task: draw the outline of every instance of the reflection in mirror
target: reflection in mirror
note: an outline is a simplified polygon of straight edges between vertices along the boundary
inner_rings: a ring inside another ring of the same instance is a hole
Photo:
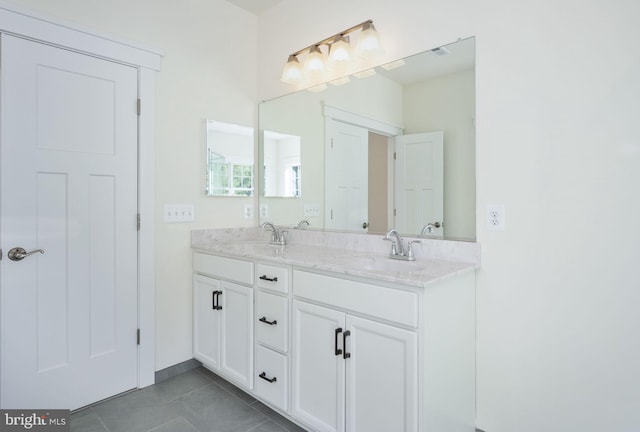
[[[269,197],[301,197],[301,159],[300,155],[301,137],[297,136],[270,131],[263,131],[263,149],[264,161],[263,165],[264,175],[264,196]]]
[[[301,200],[280,200],[266,196],[260,196],[261,216],[279,224],[294,225],[301,219],[308,219],[313,227],[352,232],[382,233],[393,227],[403,234],[416,236],[423,232],[426,236],[462,240],[475,240],[475,50],[474,39],[470,38],[376,68],[364,78],[349,77],[345,85],[330,85],[322,92],[299,91],[260,104],[260,129],[285,131],[301,137],[301,165],[305,174],[305,193]],[[266,151],[261,141],[261,152]]]
[[[207,119],[206,126],[206,194],[210,196],[252,196],[254,188],[253,171],[253,149],[254,143],[253,128],[232,124]]]

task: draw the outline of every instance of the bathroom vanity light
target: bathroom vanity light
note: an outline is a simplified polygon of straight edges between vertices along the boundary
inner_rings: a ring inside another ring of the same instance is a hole
[[[364,58],[370,58],[381,52],[381,46],[379,37],[372,20],[368,20],[327,38],[308,47],[302,49],[290,55],[282,73],[281,81],[291,84],[298,84],[306,80],[313,82],[318,82],[326,78],[327,72],[332,72],[334,76],[348,70],[349,64],[354,61],[354,51],[351,44],[350,35],[359,30],[355,53]],[[304,68],[300,62],[300,56],[304,56]]]

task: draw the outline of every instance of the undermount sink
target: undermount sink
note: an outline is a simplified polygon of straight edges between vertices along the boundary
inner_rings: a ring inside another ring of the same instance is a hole
[[[422,272],[428,269],[428,263],[417,261],[411,261],[395,260],[391,259],[386,256],[372,255],[361,255],[359,256],[345,257],[345,265],[349,265],[352,269],[361,269],[368,272],[373,272],[389,274],[396,274],[398,273],[409,274]]]
[[[283,248],[286,246],[277,245],[273,245],[264,240],[259,240],[255,241],[243,241],[226,243],[225,248],[228,252],[243,255],[257,255],[278,256],[282,254]]]

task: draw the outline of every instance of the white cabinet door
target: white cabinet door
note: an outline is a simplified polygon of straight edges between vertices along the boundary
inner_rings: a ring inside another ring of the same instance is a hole
[[[350,333],[346,340],[345,349],[349,355],[345,362],[346,372],[346,432],[416,432],[418,428],[418,409],[417,338],[416,333],[368,320],[347,315],[346,328]]]
[[[219,302],[222,323],[221,327],[222,335],[222,344],[220,369],[223,373],[251,390],[253,383],[253,289],[248,287],[228,282],[220,282],[221,292]]]
[[[194,316],[193,342],[194,346],[194,357],[203,362],[206,366],[219,371],[239,384],[251,389],[253,384],[253,289],[245,286],[217,280],[212,278],[200,275],[194,275],[193,279],[194,289],[194,302],[193,306]]]
[[[220,368],[220,319],[221,315],[216,308],[216,304],[220,292],[220,281],[211,278],[199,275],[193,275],[193,317],[194,321],[193,332],[193,345],[194,357],[211,367],[218,369]]]
[[[319,432],[344,432],[344,360],[342,354],[342,339],[345,321],[344,313],[294,300],[293,312],[294,316],[293,330],[294,336],[293,346],[292,403],[292,414],[297,418]]]

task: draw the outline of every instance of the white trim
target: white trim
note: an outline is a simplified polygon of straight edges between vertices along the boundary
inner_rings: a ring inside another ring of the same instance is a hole
[[[139,275],[138,317],[141,336],[138,359],[138,387],[144,387],[155,383],[155,186],[155,71],[160,71],[161,51],[144,47],[140,45],[95,32],[18,7],[4,0],[0,0],[0,33],[6,33],[44,43],[117,62],[131,65],[138,68],[138,92],[143,105],[139,119],[139,132],[138,143],[139,147],[138,210],[141,216],[141,227],[139,233],[138,269]]]
[[[139,137],[138,202],[141,221],[139,235],[139,327],[141,331],[141,337],[139,351],[139,364],[138,385],[139,389],[155,383],[155,360],[155,222],[155,71],[149,69],[139,68],[139,95],[141,102],[141,113],[139,117]]]
[[[323,112],[324,116],[341,122],[363,127],[382,135],[389,136],[394,136],[403,134],[403,128],[397,125],[374,119],[367,117],[329,105],[323,103]]]
[[[78,25],[65,22],[58,18],[52,18],[40,13],[17,6],[4,0],[0,0],[0,29],[3,33],[7,33],[76,51],[116,61],[159,71],[162,52],[158,50],[150,48],[112,36],[85,29]]]

